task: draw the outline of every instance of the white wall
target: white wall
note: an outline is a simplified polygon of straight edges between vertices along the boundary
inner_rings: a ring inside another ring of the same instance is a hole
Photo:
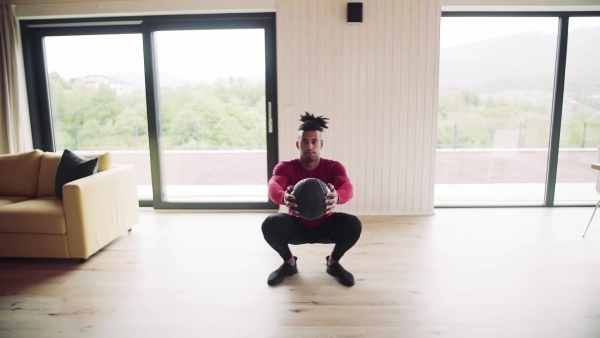
[[[277,7],[278,97],[279,101],[280,159],[297,158],[298,152],[295,147],[299,115],[305,111],[330,117],[331,128],[325,134],[325,146],[322,152],[323,157],[337,159],[344,163],[355,186],[355,198],[342,209],[362,214],[423,214],[432,212],[435,159],[440,4],[438,0],[380,0],[364,1],[364,20],[362,24],[350,25],[345,22],[346,0],[278,0]]]
[[[266,11],[275,11],[281,1],[277,0],[105,0],[101,1],[89,0],[0,0],[0,3],[17,4],[17,16],[24,18],[31,18],[52,17],[118,15],[192,13]],[[439,0],[443,10],[466,10],[479,8],[483,10],[524,10],[531,9],[538,10],[542,9],[555,10],[600,10],[600,0]],[[365,4],[379,0],[362,0]],[[348,0],[348,2],[357,0]],[[322,0],[326,2],[330,0]]]
[[[28,19],[38,18],[73,17],[87,17],[113,15],[111,16],[137,15],[170,14],[211,13],[254,12],[276,11],[276,0],[140,0],[108,0],[102,1],[80,0],[0,0],[0,3],[6,3],[17,4],[16,13],[18,17]]]

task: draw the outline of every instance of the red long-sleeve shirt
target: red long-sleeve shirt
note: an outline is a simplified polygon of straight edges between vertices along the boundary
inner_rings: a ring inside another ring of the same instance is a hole
[[[337,192],[338,196],[338,204],[344,204],[352,198],[353,194],[353,187],[346,173],[345,167],[337,161],[321,158],[318,166],[312,170],[308,170],[302,167],[298,158],[290,161],[284,161],[277,164],[274,169],[273,174],[269,181],[269,198],[275,203],[280,205],[284,204],[283,198],[287,187],[295,184],[301,180],[307,178],[315,178],[319,179],[327,184],[332,183]],[[324,220],[332,214],[327,213],[320,218],[313,220],[307,220],[302,218],[298,218],[301,224],[308,227],[315,227],[323,223]]]

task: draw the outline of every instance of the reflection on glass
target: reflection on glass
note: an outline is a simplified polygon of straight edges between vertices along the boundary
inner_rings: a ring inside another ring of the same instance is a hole
[[[111,151],[114,164],[135,164],[138,181],[138,195],[141,200],[152,200],[152,195],[144,81],[144,75],[141,34],[120,34],[118,35],[93,35],[45,37],[44,44],[49,83],[55,147],[59,152],[66,148],[79,151]]]
[[[544,197],[553,88],[558,20],[554,18],[511,18],[503,17],[489,18],[443,17],[441,25],[441,39],[437,158],[435,200],[436,205],[469,205],[542,204]]]
[[[265,49],[263,29],[234,29],[226,30],[159,31],[155,33],[158,78],[160,86],[161,148],[165,200],[173,202],[267,202],[267,168],[265,94]]]
[[[595,185],[598,171],[591,169],[591,162],[597,162],[597,147],[600,143],[600,64],[597,59],[600,52],[600,17],[574,17],[569,19],[569,34],[564,96],[556,190],[555,195],[555,204],[594,204],[598,199]]]

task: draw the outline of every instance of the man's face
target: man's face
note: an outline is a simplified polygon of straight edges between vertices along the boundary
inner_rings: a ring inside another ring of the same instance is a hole
[[[300,159],[305,162],[309,162],[318,161],[320,158],[320,150],[323,146],[323,142],[319,131],[302,131],[300,135],[299,131],[299,139],[296,143],[297,147],[300,151]]]

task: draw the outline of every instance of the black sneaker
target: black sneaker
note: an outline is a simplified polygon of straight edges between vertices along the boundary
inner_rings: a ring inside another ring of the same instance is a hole
[[[298,273],[297,265],[297,257],[293,256],[296,262],[296,264],[293,266],[286,262],[285,262],[276,270],[269,275],[268,280],[268,285],[273,286],[277,285],[283,282],[285,278],[293,275]]]
[[[326,272],[337,279],[339,283],[345,286],[350,287],[355,284],[353,275],[342,267],[339,262],[329,265],[329,255],[326,258],[326,263],[327,267]]]

